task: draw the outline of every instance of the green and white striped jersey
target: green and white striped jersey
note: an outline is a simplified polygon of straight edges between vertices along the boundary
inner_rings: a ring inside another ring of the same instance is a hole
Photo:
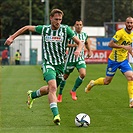
[[[69,47],[67,59],[67,62],[75,62],[79,61],[84,60],[84,47],[83,48],[81,52],[81,56],[80,56],[77,58],[76,59],[74,53],[76,49],[76,47]],[[74,32],[76,36],[80,39],[83,44],[84,46],[87,39],[88,39],[88,35],[86,33],[82,32],[79,34],[76,32]],[[69,43],[70,44],[74,44],[74,41],[71,39]]]
[[[60,28],[57,30],[53,30],[51,29],[51,25],[39,25],[35,27],[35,31],[40,34],[42,34],[43,40],[43,57],[46,64],[57,65],[63,64],[65,59],[66,54],[66,50],[68,42],[68,39],[72,39],[75,35],[73,31],[72,32],[71,28],[66,25],[60,25]]]

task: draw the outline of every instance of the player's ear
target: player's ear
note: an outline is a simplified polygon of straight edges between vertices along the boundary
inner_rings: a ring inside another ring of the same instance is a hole
[[[52,20],[52,16],[50,16],[50,20]]]

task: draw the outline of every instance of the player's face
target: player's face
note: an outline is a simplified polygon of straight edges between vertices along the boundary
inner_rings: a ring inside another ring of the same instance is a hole
[[[76,21],[74,27],[75,27],[75,31],[78,33],[80,33],[82,31],[83,25],[82,21]]]
[[[125,23],[127,31],[131,32],[130,31],[132,30],[133,26],[133,18],[127,18]]]
[[[62,15],[58,13],[55,13],[57,14],[53,14],[55,15],[50,17],[52,29],[55,30],[57,30],[59,28],[62,21]]]

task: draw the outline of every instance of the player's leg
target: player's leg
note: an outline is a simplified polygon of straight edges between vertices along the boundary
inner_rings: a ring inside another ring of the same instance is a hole
[[[52,89],[51,87],[51,90],[50,90],[50,86],[49,89],[49,95],[48,93],[49,96],[50,107],[53,113],[54,117],[54,123],[58,125],[60,125],[60,118],[58,110],[58,107],[56,106],[57,104],[57,100],[56,94],[57,88],[60,84],[63,77],[63,75],[64,65],[59,65],[54,67],[56,74],[56,87],[55,85],[56,89],[56,92],[54,88]],[[54,92],[54,94],[53,98],[55,98],[56,100],[56,104],[53,99],[53,102],[51,97],[50,99],[50,97],[53,95],[50,96],[50,92],[51,91],[51,94]],[[50,85],[54,85],[52,82]],[[54,106],[52,105],[54,104]],[[53,106],[53,109],[52,107]]]
[[[77,77],[73,87],[71,91],[70,92],[71,96],[72,94],[72,99],[75,100],[77,100],[76,91],[82,83],[84,78],[86,75],[86,66],[85,61],[80,61],[75,64],[77,65],[75,65],[79,73],[79,76]]]
[[[126,60],[122,62],[121,65],[120,69],[122,73],[124,73],[125,76],[128,81],[128,85],[127,85],[129,97],[129,107],[132,108],[133,108],[133,73],[131,65],[128,63],[128,60]]]
[[[86,69],[85,68],[81,68],[80,70],[79,68],[79,75],[76,80],[72,90],[74,93],[82,83],[84,79],[84,78],[86,75]]]
[[[95,80],[91,80],[85,89],[86,94],[87,93],[91,90],[93,86],[98,85],[107,85],[112,81],[113,77],[114,76],[108,76],[104,77],[101,77]]]
[[[56,95],[57,87],[56,81],[54,78],[53,80],[49,80],[48,83],[49,88],[48,99],[49,100],[50,108],[53,114],[54,118],[54,120],[53,120],[55,124],[60,125],[60,118],[58,109],[57,104],[57,99]]]
[[[48,86],[42,86],[41,88],[31,93],[33,94],[31,95],[33,99],[40,97],[44,95],[47,95],[48,93]]]
[[[128,102],[130,103],[129,106],[131,108],[133,108],[133,80],[129,81],[128,82],[128,92],[130,101]]]
[[[32,108],[33,102],[35,99],[36,98],[38,98],[44,95],[47,95],[48,93],[48,86],[42,86],[42,87],[35,91],[30,90],[27,92],[28,96],[28,99],[27,104],[28,108]],[[43,74],[44,80],[45,78],[45,74],[46,76],[45,72],[47,71],[47,69],[45,64],[42,65]],[[17,65],[17,60],[15,60],[15,61]]]
[[[81,68],[80,70],[79,68],[79,75],[76,80],[72,89],[70,92],[71,96],[72,94],[72,99],[75,100],[77,100],[76,91],[82,83],[84,78],[86,74],[86,69],[85,68]]]
[[[38,98],[44,95],[47,95],[48,93],[48,86],[42,86],[41,88],[35,91],[30,90],[27,92],[28,96],[28,99],[27,104],[28,108],[32,108],[33,102],[35,99],[36,98]]]
[[[87,93],[91,90],[93,86],[98,85],[107,85],[112,81],[113,77],[114,76],[117,69],[119,65],[119,63],[111,60],[109,58],[108,63],[106,70],[106,77],[101,77],[95,80],[91,80],[85,89],[86,94]]]
[[[48,85],[49,86],[44,86],[39,89],[39,90],[32,92],[30,92],[30,97],[33,101],[36,97],[37,98],[44,95],[48,94],[48,98],[50,106],[50,108],[53,114],[54,118],[54,120],[53,120],[55,124],[60,125],[60,118],[57,105],[57,99],[56,94],[57,88],[56,77],[56,73],[55,69],[51,66],[47,66],[47,68],[45,64],[43,66],[43,74],[44,78],[46,81]],[[29,95],[28,96],[29,98]]]
[[[66,81],[69,76],[68,74],[64,74],[63,77],[62,82],[61,80],[59,90],[57,98],[57,102],[62,102],[62,93],[66,83]]]
[[[48,99],[51,111],[52,111],[54,119],[53,118],[53,122],[57,125],[60,125],[60,119],[57,103],[57,99],[56,95],[57,87],[58,86],[57,83],[57,79],[58,73],[55,67],[53,69],[53,66],[47,66],[46,68],[48,69],[44,74],[44,78],[46,81],[48,85],[48,91],[49,89],[48,94]],[[60,75],[61,79],[62,77],[62,72]],[[58,69],[60,69],[60,66],[58,66]],[[58,70],[61,71],[63,70]],[[44,72],[44,70],[42,71]]]
[[[62,102],[62,95],[66,82],[67,78],[69,77],[70,73],[72,73],[75,67],[74,65],[76,64],[68,62],[67,62],[64,68],[64,73],[63,78],[60,84],[59,90],[57,98],[57,102]]]

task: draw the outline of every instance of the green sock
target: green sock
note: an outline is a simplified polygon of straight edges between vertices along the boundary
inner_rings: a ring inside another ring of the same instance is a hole
[[[40,92],[40,88],[39,90],[37,90],[33,92],[32,92],[31,96],[33,100],[34,99],[37,98],[41,96]]]
[[[76,80],[73,88],[72,90],[74,93],[77,89],[82,83],[83,79],[81,77],[80,79],[80,75]]]
[[[59,94],[62,95],[62,92],[66,83],[66,80],[62,80],[60,84]]]
[[[55,116],[59,114],[58,110],[57,103],[53,103],[55,102],[51,103],[50,102],[50,107],[53,114]]]

